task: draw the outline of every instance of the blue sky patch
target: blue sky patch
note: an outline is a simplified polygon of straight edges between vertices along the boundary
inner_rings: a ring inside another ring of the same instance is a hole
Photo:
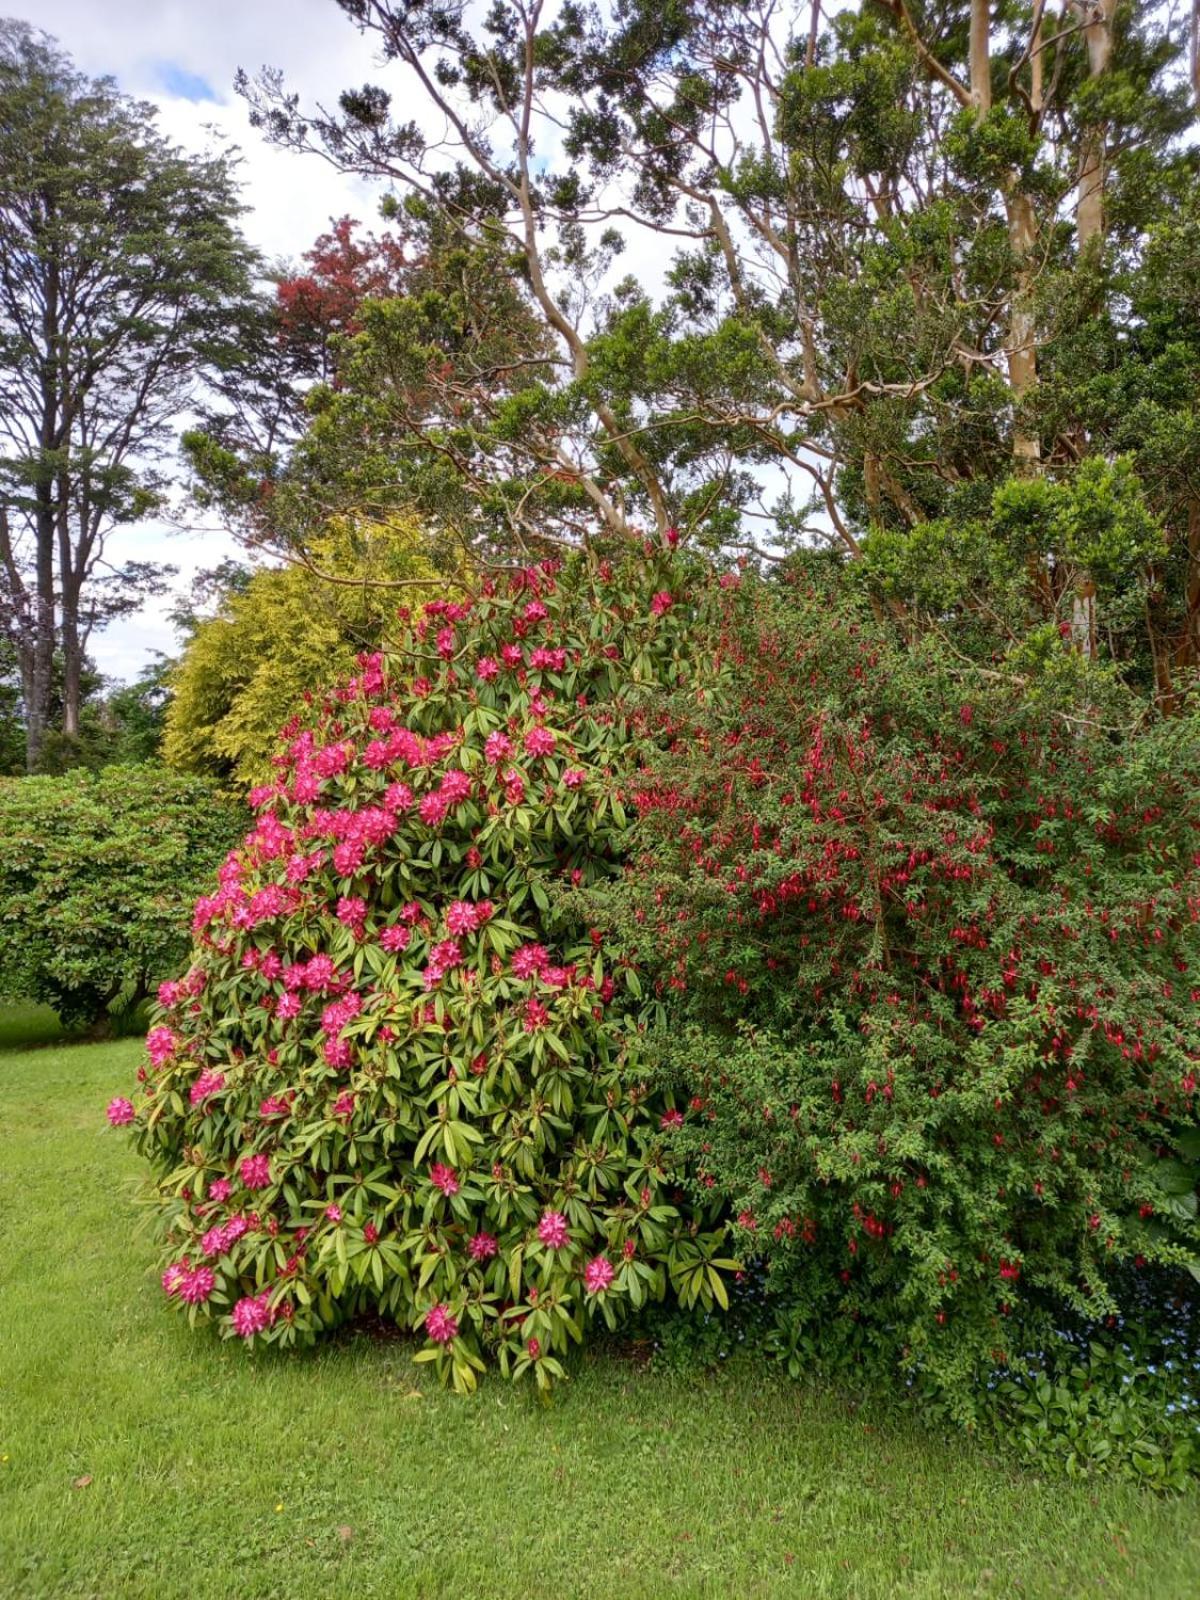
[[[173,96],[194,102],[209,101],[216,103],[219,99],[212,87],[203,77],[190,72],[173,62],[162,62],[157,65],[156,75],[162,87]]]

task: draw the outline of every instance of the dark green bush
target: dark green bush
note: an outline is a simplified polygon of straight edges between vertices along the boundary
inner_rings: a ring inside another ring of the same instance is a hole
[[[30,999],[50,1004],[68,1028],[93,1026],[128,1013],[187,955],[190,906],[244,823],[242,809],[222,798],[210,783],[150,765],[108,768],[97,774],[80,769],[62,775],[0,780],[0,994],[9,999]]]

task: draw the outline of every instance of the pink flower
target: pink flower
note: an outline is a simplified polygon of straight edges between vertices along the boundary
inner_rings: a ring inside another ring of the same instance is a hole
[[[541,972],[549,963],[548,953],[541,944],[532,943],[521,947],[514,952],[511,963],[514,975],[520,979],[528,979]]]
[[[451,1197],[459,1192],[461,1186],[454,1170],[443,1163],[435,1163],[432,1167],[430,1173],[430,1180],[433,1186],[441,1190],[447,1197]]]
[[[293,992],[284,994],[279,1000],[276,1007],[276,1016],[283,1020],[294,1019],[302,1009],[303,1003],[299,995]]]
[[[485,742],[484,752],[485,760],[491,765],[499,765],[511,756],[514,747],[511,740],[502,732],[497,730],[489,734]]]
[[[443,774],[438,792],[448,807],[456,805],[469,798],[472,787],[470,775],[459,769],[451,769]]]
[[[418,808],[418,814],[422,822],[431,827],[437,827],[444,819],[448,808],[448,802],[440,793],[430,792],[423,796]]]
[[[160,1024],[149,1031],[146,1037],[146,1048],[155,1067],[162,1067],[174,1052],[178,1042],[177,1037],[171,1028]]]
[[[325,1041],[322,1052],[324,1060],[328,1065],[336,1070],[342,1070],[351,1066],[353,1059],[353,1049],[350,1041],[341,1038],[336,1039],[330,1038]]]
[[[493,658],[484,656],[478,661],[476,667],[476,675],[482,680],[486,682],[490,681],[496,677],[500,669],[499,665]]]
[[[248,1339],[268,1326],[271,1319],[267,1293],[257,1296],[240,1298],[234,1307],[232,1314],[232,1321],[235,1332],[244,1339]]]
[[[524,1030],[529,1033],[540,1031],[547,1023],[549,1019],[549,1014],[545,1005],[536,998],[530,998],[526,1003],[524,1013]]]
[[[337,919],[344,925],[353,929],[360,928],[366,919],[368,910],[365,900],[359,897],[342,897],[337,901],[336,913]]]
[[[340,1207],[335,1204],[331,1204],[326,1207],[325,1214],[326,1219],[335,1224],[340,1223],[343,1215]]]
[[[365,855],[365,847],[361,840],[350,839],[342,841],[336,845],[332,853],[332,862],[337,873],[343,877],[352,877],[362,865]]]
[[[479,1232],[468,1242],[468,1253],[475,1261],[483,1261],[493,1258],[498,1252],[499,1246],[495,1237],[485,1232]]]
[[[209,1298],[215,1285],[215,1276],[211,1268],[202,1266],[186,1272],[178,1286],[179,1298],[190,1304],[201,1304]]]
[[[244,1217],[237,1216],[222,1224],[209,1229],[202,1238],[201,1247],[204,1254],[209,1257],[222,1255],[249,1230],[249,1224]]]
[[[597,1294],[608,1288],[614,1280],[616,1270],[606,1256],[598,1256],[587,1263],[584,1275],[585,1288],[588,1294]]]
[[[117,1097],[110,1101],[106,1109],[107,1121],[114,1127],[125,1125],[133,1121],[135,1116],[135,1108],[129,1099],[122,1097]]]
[[[459,900],[452,903],[448,908],[446,914],[446,922],[448,930],[452,935],[461,936],[474,932],[477,927],[477,912],[475,907],[468,902]]]
[[[542,1244],[551,1249],[561,1248],[569,1242],[568,1224],[565,1215],[556,1211],[546,1211],[538,1223],[538,1237]]]
[[[271,1183],[269,1158],[263,1154],[252,1154],[243,1158],[240,1164],[240,1173],[242,1181],[247,1188],[255,1190],[267,1187]]]
[[[355,1099],[354,1093],[350,1091],[345,1091],[338,1096],[334,1102],[331,1113],[336,1117],[347,1118],[353,1116]]]
[[[660,1128],[664,1130],[673,1130],[683,1126],[684,1120],[682,1113],[676,1109],[671,1109],[664,1113],[660,1119]]]
[[[536,671],[547,670],[558,672],[562,672],[566,662],[566,649],[539,647],[533,650],[530,657],[530,667]]]
[[[312,956],[302,967],[302,982],[304,987],[313,992],[319,992],[333,986],[337,975],[335,967],[331,957],[323,952]]]
[[[522,662],[522,650],[520,645],[515,643],[507,643],[501,647],[500,653],[502,661],[507,668],[514,669],[520,666]]]
[[[387,953],[400,953],[406,949],[411,939],[411,931],[407,926],[389,926],[381,931],[379,943]]]
[[[461,950],[456,940],[448,939],[434,944],[430,950],[426,976],[427,987],[436,985],[447,972],[461,964],[462,960]]]
[[[198,1076],[191,1088],[189,1098],[191,1104],[196,1105],[223,1089],[225,1082],[224,1073],[211,1069],[205,1069]]]
[[[449,1307],[443,1304],[437,1304],[429,1311],[423,1321],[427,1334],[435,1342],[447,1346],[458,1336],[459,1328],[458,1322],[450,1313]]]
[[[523,742],[525,751],[532,757],[546,756],[554,751],[557,742],[555,734],[544,727],[534,727],[526,734]]]
[[[161,1281],[165,1293],[169,1296],[174,1296],[179,1292],[190,1271],[189,1265],[186,1261],[171,1264],[162,1272]]]
[[[661,616],[672,607],[674,603],[673,598],[668,591],[659,591],[653,596],[650,606],[650,613],[654,616]]]
[[[225,1178],[218,1178],[210,1185],[208,1192],[211,1199],[220,1202],[226,1200],[232,1191],[232,1186],[229,1180]]]
[[[569,768],[564,771],[562,779],[564,786],[570,790],[575,790],[582,786],[586,779],[586,775],[583,770],[575,768]]]

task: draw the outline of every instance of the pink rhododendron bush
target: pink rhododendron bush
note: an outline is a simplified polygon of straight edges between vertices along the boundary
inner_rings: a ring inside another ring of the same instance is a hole
[[[432,604],[315,715],[285,728],[275,783],[252,794],[257,822],[196,908],[191,970],[163,988],[136,1094],[109,1106],[110,1121],[129,1124],[152,1168],[165,1245],[163,1293],[185,1313],[250,1342],[305,1342],[356,1314],[374,1311],[424,1333],[421,1355],[460,1389],[471,1389],[489,1356],[514,1375],[532,1370],[543,1386],[563,1372],[558,1357],[598,1317],[613,1326],[621,1313],[673,1290],[685,1305],[723,1301],[721,1232],[683,1217],[672,1202],[671,1145],[677,1113],[643,1085],[624,1000],[641,992],[637,978],[572,908],[571,888],[594,886],[619,868],[628,827],[622,798],[639,736],[655,726],[654,696],[690,680],[689,629],[711,588],[703,574],[685,579],[675,554],[631,546],[607,559],[596,552],[490,581],[472,601]]]

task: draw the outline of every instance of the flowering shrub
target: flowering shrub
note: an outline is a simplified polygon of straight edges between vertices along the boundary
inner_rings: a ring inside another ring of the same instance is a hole
[[[722,1300],[720,1233],[684,1219],[670,1199],[670,1109],[648,1093],[622,1017],[622,1000],[638,993],[637,975],[616,960],[601,931],[580,923],[559,891],[604,880],[621,861],[628,825],[623,799],[647,692],[689,682],[689,630],[709,591],[701,578],[687,584],[671,553],[635,550],[523,570],[469,602],[429,604],[389,653],[362,658],[358,675],[328,700],[315,727],[289,726],[275,781],[251,795],[258,822],[196,907],[194,960],[186,976],[165,985],[136,1095],[109,1106],[114,1124],[129,1124],[153,1167],[166,1244],[163,1292],[193,1319],[216,1320],[225,1334],[287,1345],[371,1308],[424,1332],[426,1358],[460,1389],[470,1389],[489,1354],[515,1375],[532,1370],[542,1386],[561,1374],[559,1355],[597,1315],[609,1322],[672,1286],[685,1304]]]
[[[1200,743],[1195,722],[1119,727],[1130,706],[1101,676],[1051,661],[1042,680],[995,662],[983,669],[822,586],[801,570],[789,584],[747,584],[729,596],[720,639],[724,681],[699,704],[678,696],[676,739],[637,782],[638,832],[627,884],[614,899],[669,1025],[656,1035],[663,1080],[678,1096],[672,1148],[690,1157],[693,1195],[726,1203],[741,1254],[763,1257],[796,1322],[828,1349],[840,1335],[917,1369],[966,1406],[971,1385],[1012,1355],[1045,1347],[1066,1313],[1094,1321],[1120,1312],[1120,1273],[1185,1268],[1197,1259],[1196,1195],[1169,1157],[1197,1124],[1200,872]]]

